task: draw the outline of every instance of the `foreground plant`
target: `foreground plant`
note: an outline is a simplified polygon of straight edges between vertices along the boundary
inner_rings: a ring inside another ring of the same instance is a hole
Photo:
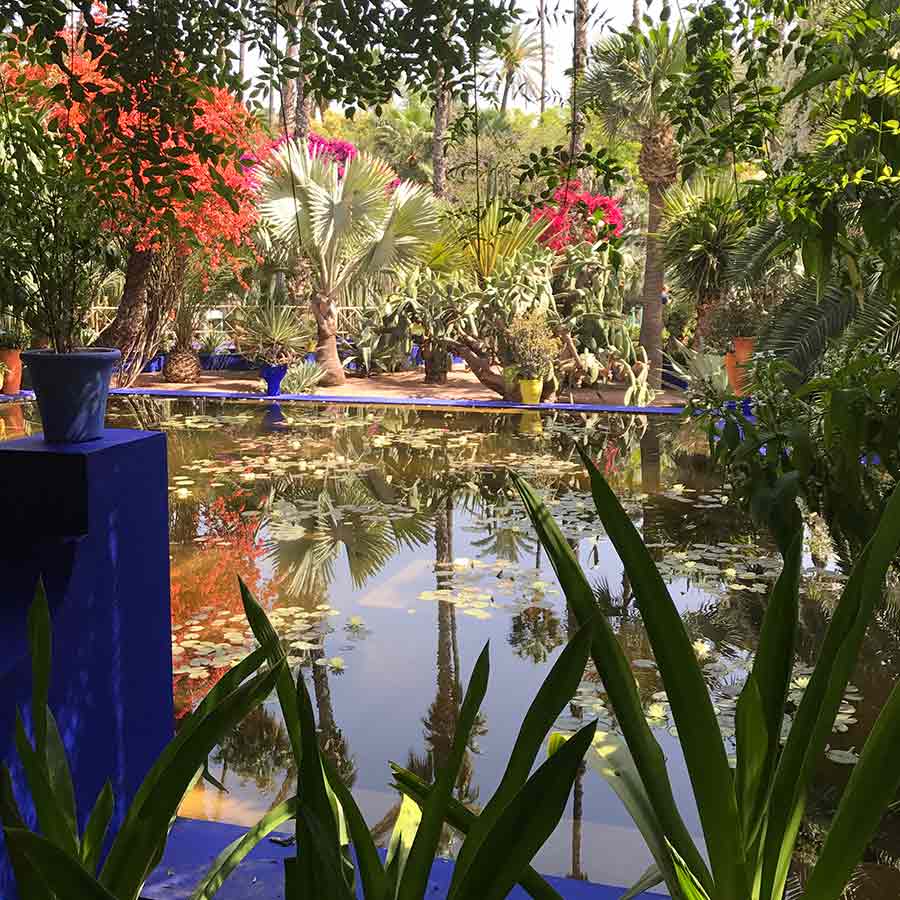
[[[138,900],[147,877],[160,862],[171,827],[183,798],[203,774],[207,757],[224,736],[271,693],[279,673],[279,664],[259,672],[271,650],[263,645],[228,672],[184,721],[176,736],[163,751],[138,790],[103,858],[108,829],[116,803],[109,781],[100,792],[83,832],[79,831],[74,787],[62,739],[47,703],[51,660],[51,627],[48,602],[40,585],[29,613],[28,627],[32,661],[32,703],[33,741],[28,738],[21,715],[16,715],[16,745],[37,815],[40,834],[28,829],[14,796],[10,773],[6,765],[0,766],[0,815],[20,900],[48,900],[52,897],[103,900]]]
[[[663,754],[646,721],[629,663],[574,553],[543,503],[524,479],[516,478],[517,487],[578,621],[596,621],[591,654],[622,732],[622,739],[603,735],[588,757],[612,780],[652,851],[657,867],[641,881],[641,890],[664,880],[672,896],[686,900],[782,900],[809,791],[858,654],[866,628],[881,595],[886,573],[900,546],[900,491],[893,492],[876,531],[858,559],[832,617],[818,660],[783,747],[780,737],[795,650],[802,546],[800,511],[792,498],[783,497],[772,523],[785,564],[769,598],[754,662],[736,708],[736,768],[732,771],[701,668],[677,608],[641,537],[593,462],[582,452],[590,477],[597,512],[630,580],[675,720],[702,825],[710,866],[703,860],[676,807]],[[821,853],[803,894],[805,900],[838,900],[900,785],[900,686],[893,691],[875,723],[845,791]]]
[[[276,635],[264,612],[242,583],[245,612],[259,643],[270,648],[270,661],[278,670],[277,692],[298,768],[300,804],[276,807],[252,829],[222,852],[191,896],[191,900],[209,900],[245,856],[270,832],[293,817],[296,821],[297,856],[285,860],[285,900],[315,897],[342,900],[355,899],[357,875],[364,900],[423,900],[445,822],[465,836],[456,863],[448,897],[452,900],[503,900],[518,881],[538,900],[560,900],[559,895],[528,864],[559,823],[583,757],[593,741],[596,723],[585,726],[556,754],[528,777],[548,732],[574,693],[582,677],[591,644],[593,623],[583,626],[557,660],[526,715],[500,785],[478,816],[451,797],[487,685],[489,672],[488,647],[480,654],[464,697],[447,766],[439,772],[431,787],[406,770],[392,765],[396,788],[405,796],[384,865],[381,861],[371,834],[352,795],[319,748],[313,711],[301,670],[294,684]]]

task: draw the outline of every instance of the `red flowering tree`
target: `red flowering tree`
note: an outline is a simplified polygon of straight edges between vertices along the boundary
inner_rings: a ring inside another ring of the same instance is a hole
[[[125,85],[108,76],[104,46],[89,51],[74,30],[60,36],[70,46],[65,65],[79,76],[76,82],[58,65],[34,63],[26,45],[0,59],[2,87],[27,101],[44,118],[50,139],[63,142],[82,176],[87,178],[109,235],[120,243],[127,261],[125,287],[115,319],[99,338],[101,344],[119,347],[131,375],[139,373],[146,358],[154,353],[167,317],[179,295],[176,285],[151,284],[154,263],[162,250],[177,263],[163,268],[177,278],[188,252],[200,251],[214,268],[238,257],[258,219],[251,171],[240,162],[242,153],[256,153],[266,138],[260,125],[239,101],[226,90],[189,79],[183,99],[182,121],[170,125],[161,109],[140,103],[140,86]]]
[[[535,209],[532,213],[532,222],[547,221],[547,226],[538,239],[552,250],[560,251],[570,245],[582,242],[594,243],[608,236],[620,236],[623,228],[623,214],[616,200],[606,195],[591,193],[583,188],[579,180],[571,180],[560,185],[553,195],[553,203]]]

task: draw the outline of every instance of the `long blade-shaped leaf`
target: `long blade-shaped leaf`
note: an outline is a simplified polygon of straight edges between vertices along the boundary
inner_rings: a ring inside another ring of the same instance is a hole
[[[297,676],[295,700],[299,730],[302,740],[302,752],[303,763],[298,772],[298,792],[304,809],[309,815],[297,817],[297,847],[299,870],[305,880],[319,885],[320,890],[328,884],[332,870],[342,872],[341,841],[334,812],[331,804],[322,766],[312,706],[301,669]],[[311,858],[309,849],[313,840],[319,848],[315,859]],[[313,822],[317,835],[309,832]]]
[[[172,821],[188,787],[199,778],[203,762],[216,744],[254,708],[264,701],[274,688],[280,669],[271,669],[258,674],[224,698],[191,731],[187,740],[179,745],[178,752],[157,775],[153,792],[143,803],[139,818],[131,820],[131,810],[127,818],[128,826],[119,831],[101,873],[101,882],[114,894],[126,898],[135,896],[146,878],[165,841]]]
[[[776,896],[784,888],[811,778],[820,761],[875,605],[882,595],[886,571],[900,548],[900,489],[894,490],[876,531],[854,566],[828,628],[819,655],[819,661],[806,688],[777,767],[771,793],[763,858],[761,896]]]
[[[384,897],[387,881],[376,847],[364,818],[350,791],[341,779],[334,767],[329,761],[323,759],[328,781],[344,813],[351,841],[355,849],[360,878],[363,888],[363,897],[378,900]]]
[[[599,774],[614,791],[627,810],[641,834],[670,889],[674,891],[677,881],[665,835],[632,757],[624,740],[615,733],[598,731],[591,746],[588,750],[585,759],[592,769]],[[548,751],[551,755],[571,736],[555,732],[548,741]]]
[[[298,827],[298,840],[301,835],[305,843],[297,848],[297,856],[285,859],[285,900],[311,900],[320,898],[332,900],[353,900],[351,890],[345,882],[343,874],[343,858],[339,850],[335,853],[333,838],[326,834],[323,823],[302,803],[297,811]],[[333,826],[333,814],[329,809],[327,815]]]
[[[712,879],[677,809],[662,752],[646,720],[629,663],[606,617],[601,615],[597,620],[591,655],[598,673],[608,694],[644,785],[665,834],[694,871],[701,874],[704,885],[712,885]],[[593,592],[571,548],[547,508],[525,480],[514,474],[513,479],[540,540],[545,548],[567,600],[579,622],[587,622],[596,616],[599,608]]]
[[[749,847],[755,844],[761,832],[780,746],[781,728],[792,669],[797,626],[802,545],[802,531],[795,529],[784,558],[784,567],[770,596],[751,673],[738,704],[737,764],[735,778],[735,787],[741,815],[745,844]],[[745,698],[744,693],[754,690],[757,696]],[[767,741],[760,747],[760,733],[765,734]]]
[[[432,787],[413,773],[396,765],[391,765],[395,780],[394,787],[421,807],[426,801]],[[533,900],[562,900],[561,896],[536,870],[529,866],[518,881]],[[451,798],[447,811],[447,824],[462,835],[466,835],[478,816],[455,798]]]
[[[208,714],[227,696],[237,689],[240,684],[257,670],[266,661],[269,648],[263,645],[251,653],[225,674],[209,691],[195,710],[183,720],[180,727],[174,737],[164,749],[141,784],[131,804],[119,834],[128,829],[130,823],[139,820],[145,801],[154,794],[159,777],[179,754],[182,747],[200,726]],[[116,851],[115,842],[109,856],[113,858]]]
[[[257,845],[282,824],[295,816],[298,808],[298,800],[296,796],[270,809],[251,829],[227,846],[215,859],[206,874],[192,891],[189,900],[210,900],[223,883],[239,864]]]
[[[583,728],[552,757],[542,764],[504,809],[482,841],[468,869],[455,891],[448,894],[448,900],[504,900],[534,856],[549,837],[561,819],[584,756],[594,737],[596,721]]]
[[[79,856],[79,847],[77,833],[77,824],[60,803],[54,792],[44,760],[33,747],[26,736],[21,714],[16,711],[15,742],[18,755],[25,772],[41,832],[52,842],[72,856]]]
[[[13,848],[27,857],[38,872],[49,890],[59,898],[77,898],[77,900],[117,900],[116,896],[107,890],[71,856],[41,835],[25,830],[12,828],[5,831],[6,841]]]
[[[410,852],[422,817],[421,808],[425,802],[419,804],[406,794],[402,794],[400,806],[391,834],[385,860],[386,891],[384,895],[384,900],[396,898]]]
[[[240,591],[245,614],[252,630],[261,647],[267,647],[269,663],[273,668],[286,659],[279,637],[262,608],[253,596],[241,578],[239,580]],[[298,772],[301,768],[303,743],[296,699],[296,692],[289,666],[285,663],[281,670],[277,684],[278,697]]]
[[[31,860],[22,849],[7,843],[6,851],[12,867],[21,900],[52,900],[52,896]],[[0,764],[0,821],[5,829],[28,830],[14,796],[11,776],[6,764]]]
[[[472,826],[457,858],[450,890],[451,897],[456,885],[460,883],[486,835],[507,805],[526,782],[548,732],[576,691],[583,677],[593,635],[593,624],[589,621],[574,636],[556,662],[539,690],[524,719],[500,784]]]
[[[111,784],[108,780],[99,794],[88,820],[82,841],[81,852],[83,862],[86,869],[91,873],[95,873],[98,867],[106,835],[114,809],[114,796]]]
[[[422,819],[416,834],[397,893],[398,900],[420,900],[424,896],[431,868],[439,843],[448,805],[466,750],[470,734],[486,691],[489,674],[489,648],[486,644],[476,663],[460,710],[452,746],[445,767],[438,772],[435,785],[422,811]]]
[[[677,875],[680,890],[684,900],[710,900],[708,895],[694,874],[687,866],[674,849],[670,848],[672,853],[673,860]]]
[[[663,874],[657,865],[654,862],[627,891],[619,900],[632,900],[641,894],[666,881]]]
[[[707,686],[682,619],[654,562],[635,527],[600,472],[580,446],[579,451],[589,472],[593,497],[598,514],[627,572],[672,710],[699,812],[716,886],[717,900],[745,900],[749,889],[732,774]]]
[[[65,812],[66,817],[77,824],[77,814],[74,787],[65,748],[55,720],[49,708],[45,708],[46,723],[45,734],[45,753],[47,774],[57,801]]]
[[[900,783],[900,685],[896,685],[868,737],[859,760],[842,795],[838,810],[829,830],[826,840],[806,887],[803,900],[837,900],[841,897],[853,870],[860,861],[884,814],[896,796]]]

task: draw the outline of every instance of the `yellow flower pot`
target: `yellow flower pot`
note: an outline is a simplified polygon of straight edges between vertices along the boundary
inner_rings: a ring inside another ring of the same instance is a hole
[[[529,404],[536,404],[540,402],[543,386],[543,378],[529,379],[520,378],[518,382],[521,395],[522,402]]]
[[[540,412],[523,412],[521,418],[518,429],[519,434],[538,435],[543,433],[543,428],[541,416]]]

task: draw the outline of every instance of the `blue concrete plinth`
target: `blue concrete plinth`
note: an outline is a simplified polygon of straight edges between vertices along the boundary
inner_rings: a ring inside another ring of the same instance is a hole
[[[39,575],[44,579],[51,611],[53,645],[50,702],[68,752],[74,776],[79,819],[82,827],[99,791],[109,778],[117,798],[114,827],[144,776],[173,733],[166,440],[161,433],[109,429],[99,440],[79,445],[46,445],[40,435],[0,444],[0,495],[4,500],[0,562],[0,757],[11,766],[17,797],[32,826],[36,823],[12,739],[16,707],[21,709],[30,735],[31,669],[25,619]],[[15,897],[11,875],[0,837],[0,898]]]
[[[174,826],[162,863],[149,879],[142,893],[142,900],[186,900],[222,849],[245,833],[247,829],[227,824],[180,818]],[[284,871],[282,859],[296,853],[295,847],[281,847],[267,839],[257,846],[216,893],[216,900],[284,900]],[[565,900],[617,900],[626,890],[622,888],[557,877],[548,876],[547,880]],[[453,862],[442,859],[435,859],[426,896],[428,900],[444,900],[453,874]],[[528,900],[529,895],[518,885],[509,895],[509,900]],[[640,894],[641,900],[661,900],[660,894]]]

